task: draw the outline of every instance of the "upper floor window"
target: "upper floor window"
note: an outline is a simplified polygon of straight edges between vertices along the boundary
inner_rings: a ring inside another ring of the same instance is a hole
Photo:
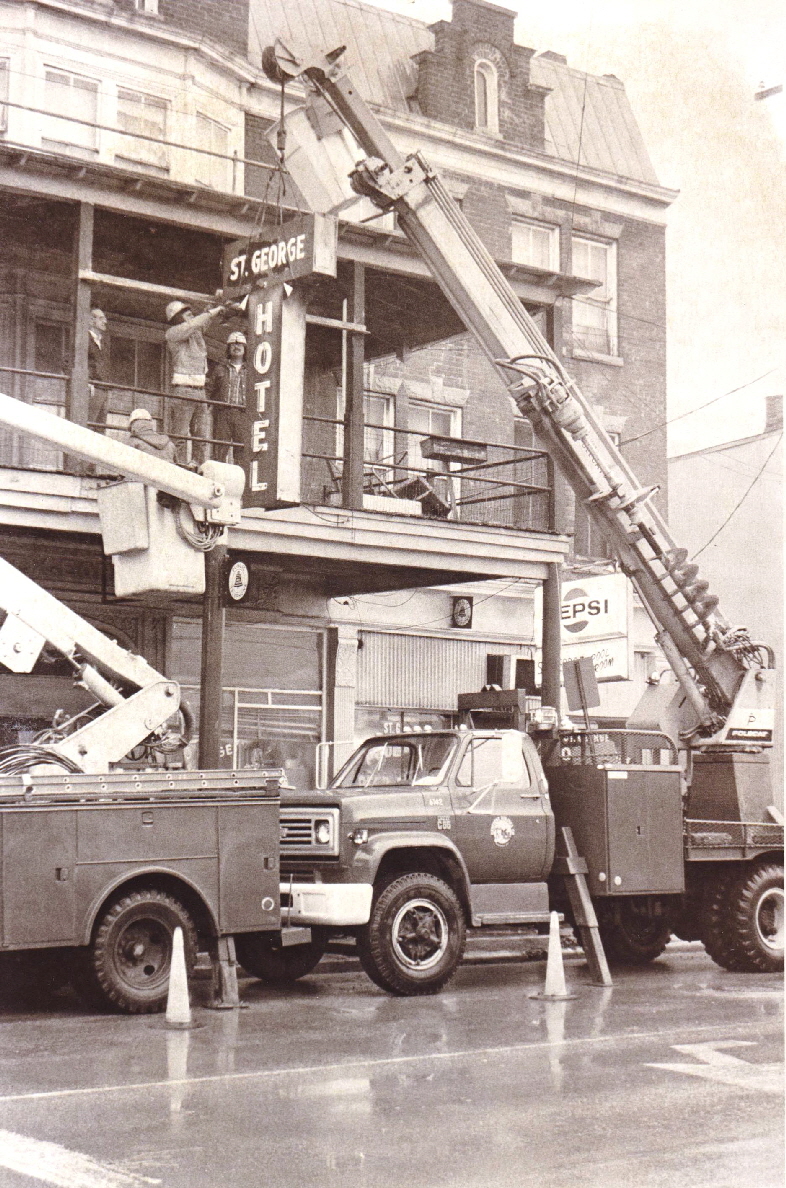
[[[461,437],[461,409],[431,403],[411,401],[409,408],[409,429],[423,438],[432,436],[439,437]],[[417,451],[419,455],[416,465],[424,470],[445,471],[449,466],[443,460],[423,457],[419,447]]]
[[[228,159],[229,149],[229,129],[217,121],[201,113],[196,114],[197,146],[201,149],[210,151],[194,154],[195,164],[195,181],[215,189],[226,191],[232,190],[230,163]]]
[[[159,11],[159,0],[134,0],[134,6],[137,11],[157,15]]]
[[[514,263],[525,264],[546,270],[559,271],[559,227],[517,218],[514,218],[512,225],[511,257]]]
[[[363,397],[364,405],[364,461],[371,463],[390,463],[395,465],[395,435],[393,431],[395,411],[393,395],[375,392],[366,392]]]
[[[8,100],[9,94],[10,59],[6,58],[0,58],[0,132],[7,132],[8,120],[8,109],[3,100]]]
[[[475,125],[477,130],[486,132],[496,136],[499,135],[498,88],[498,76],[496,68],[491,62],[484,59],[476,61],[474,71],[475,103]]]
[[[124,132],[131,134],[119,137],[116,159],[151,165],[159,169],[167,169],[168,163],[166,145],[157,142],[166,140],[167,126],[167,102],[159,97],[118,87],[118,127]]]
[[[44,106],[57,115],[45,117],[42,144],[58,147],[64,144],[93,152],[98,149],[97,120],[99,84],[96,80],[58,68],[46,67],[44,92],[45,100]]]
[[[617,322],[617,264],[615,243],[574,236],[572,240],[572,271],[576,276],[591,279],[598,282],[597,287],[572,299],[573,340],[576,346],[592,353],[614,356],[618,351]]]

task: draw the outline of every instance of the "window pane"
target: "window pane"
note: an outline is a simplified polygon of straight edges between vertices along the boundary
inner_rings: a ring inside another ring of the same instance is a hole
[[[7,99],[9,94],[9,85],[10,63],[9,59],[0,59],[0,101]],[[0,102],[0,132],[7,131],[8,108]]]
[[[34,370],[44,372],[62,374],[65,368],[65,327],[60,324],[38,322],[35,327]]]
[[[527,222],[515,219],[512,225],[512,258],[514,262],[526,264],[545,269],[558,268],[557,235],[557,228]]]
[[[112,382],[124,387],[134,388],[136,386],[135,379],[135,345],[132,339],[113,335],[110,339],[110,373]]]
[[[98,83],[94,80],[48,68],[45,72],[45,105],[54,112],[61,113],[63,118],[54,118],[45,120],[43,131],[43,141],[49,139],[92,149],[97,147],[97,131],[95,127],[97,116]]]
[[[118,88],[118,125],[123,131],[161,140],[166,140],[167,103],[160,98]],[[166,147],[149,140],[137,140],[129,136],[123,136],[119,138],[117,156],[152,164],[164,169],[167,165]]]
[[[137,383],[139,388],[155,391],[161,391],[163,384],[162,374],[163,368],[163,349],[161,344],[143,341],[138,341],[137,346]]]

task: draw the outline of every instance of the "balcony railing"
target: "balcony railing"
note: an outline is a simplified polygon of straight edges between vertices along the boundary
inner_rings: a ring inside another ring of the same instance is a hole
[[[362,461],[362,510],[435,520],[548,532],[554,530],[553,475],[551,459],[544,451],[500,443],[479,443],[425,435],[421,432],[368,423],[365,427],[367,450]],[[172,402],[183,400],[161,391],[96,382],[90,406],[101,411],[98,419],[88,421],[88,427],[123,441],[128,439],[128,416],[133,409],[146,407],[158,426],[182,449],[188,440],[190,460],[197,465],[207,458],[243,463],[244,445],[221,434],[218,413],[228,406],[209,400],[193,400],[196,416],[189,437],[172,432]],[[302,472],[302,503],[320,506],[361,507],[350,499],[343,445],[346,433],[342,420],[309,415],[303,421]],[[69,406],[69,377],[65,374],[0,366],[0,391],[64,417]],[[0,425],[0,467],[61,473],[84,473],[84,465],[56,448]],[[91,473],[100,473],[100,467],[91,467]]]
[[[552,462],[547,452],[500,443],[482,443],[482,459],[476,444],[457,439],[435,438],[417,431],[366,423],[367,446],[363,460],[362,509],[434,519],[539,531],[554,531]],[[345,461],[342,449],[344,426],[341,420],[308,415],[304,419],[303,458],[303,502],[346,507]],[[438,441],[437,457],[428,447]]]

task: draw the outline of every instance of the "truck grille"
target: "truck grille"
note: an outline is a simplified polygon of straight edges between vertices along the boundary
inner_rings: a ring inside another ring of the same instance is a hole
[[[280,849],[282,857],[301,855],[313,857],[337,857],[339,850],[339,810],[334,808],[321,810],[286,810],[280,814]]]

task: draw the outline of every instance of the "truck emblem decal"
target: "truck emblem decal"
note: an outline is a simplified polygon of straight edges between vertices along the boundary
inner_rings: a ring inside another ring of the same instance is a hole
[[[508,844],[515,834],[514,825],[510,818],[506,816],[495,817],[491,824],[491,834],[496,845],[501,847]]]

